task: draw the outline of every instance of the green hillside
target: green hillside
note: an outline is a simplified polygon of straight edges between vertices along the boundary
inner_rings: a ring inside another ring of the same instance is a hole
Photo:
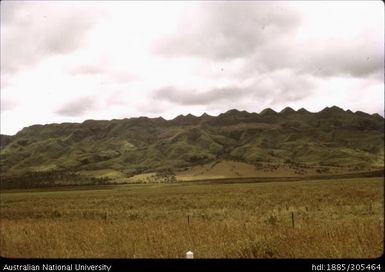
[[[216,117],[205,114],[199,117],[181,115],[172,120],[142,117],[119,120],[104,121],[88,120],[82,123],[68,123],[30,126],[23,129],[14,136],[1,135],[0,169],[2,174],[2,185],[26,181],[30,183],[53,180],[57,181],[86,183],[90,181],[99,182],[121,178],[126,178],[146,172],[183,171],[191,167],[224,160],[237,161],[256,166],[265,165],[282,165],[306,168],[310,167],[322,169],[337,168],[349,171],[368,171],[384,167],[384,118],[377,114],[371,115],[361,112],[346,111],[334,106],[313,114],[304,109],[296,111],[287,107],[279,113],[267,108],[258,114],[235,110],[231,110]]]

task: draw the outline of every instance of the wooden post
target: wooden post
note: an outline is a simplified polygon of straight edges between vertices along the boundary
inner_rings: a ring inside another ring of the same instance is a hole
[[[292,228],[294,229],[294,212],[291,212]]]
[[[190,216],[188,214],[187,219],[188,225],[190,225]]]

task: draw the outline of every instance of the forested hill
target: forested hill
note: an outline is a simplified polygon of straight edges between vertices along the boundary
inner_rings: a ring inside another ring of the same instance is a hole
[[[104,121],[88,120],[82,123],[68,123],[30,126],[23,129],[14,136],[1,135],[0,169],[3,177],[23,175],[30,173],[67,172],[76,173],[80,171],[110,169],[118,171],[127,176],[148,171],[158,171],[168,168],[175,170],[219,160],[230,160],[256,164],[264,163],[275,164],[297,164],[317,166],[353,167],[359,170],[378,169],[384,167],[384,118],[377,114],[372,115],[362,112],[345,111],[333,105],[314,114],[304,109],[296,111],[290,108],[277,112],[271,109],[266,109],[257,114],[233,109],[215,117],[205,114],[199,117],[191,115],[181,115],[172,120],[142,117],[119,120]]]

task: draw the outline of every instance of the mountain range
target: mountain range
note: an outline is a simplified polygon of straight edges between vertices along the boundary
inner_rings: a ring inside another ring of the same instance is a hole
[[[169,169],[173,171],[182,171],[197,166],[223,161],[234,161],[256,166],[261,165],[275,166],[280,165],[303,167],[344,169],[348,171],[366,171],[384,168],[384,118],[377,114],[368,114],[360,111],[354,112],[333,106],[316,113],[310,112],[303,108],[296,111],[288,107],[279,112],[268,108],[259,113],[251,113],[234,109],[215,116],[204,114],[198,117],[191,115],[180,115],[171,120],[166,120],[161,117],[155,118],[142,117],[118,120],[88,120],[81,123],[67,123],[29,126],[12,136],[0,135],[0,167],[3,184],[18,177],[38,177],[47,179],[50,175],[57,179],[69,173],[86,178],[96,178],[98,173],[108,171],[115,174],[107,175],[109,179],[129,177],[148,172],[160,172]]]

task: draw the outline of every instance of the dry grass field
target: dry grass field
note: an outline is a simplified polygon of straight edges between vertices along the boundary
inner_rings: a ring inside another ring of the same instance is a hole
[[[83,187],[22,191],[1,191],[1,226],[0,255],[6,257],[24,257],[95,258],[183,258],[186,251],[192,250],[196,258],[356,258],[377,257],[382,254],[384,241],[383,194],[384,183],[382,178],[358,178],[354,179],[317,180],[261,183],[203,184],[191,182],[168,184],[133,184],[98,187]]]

